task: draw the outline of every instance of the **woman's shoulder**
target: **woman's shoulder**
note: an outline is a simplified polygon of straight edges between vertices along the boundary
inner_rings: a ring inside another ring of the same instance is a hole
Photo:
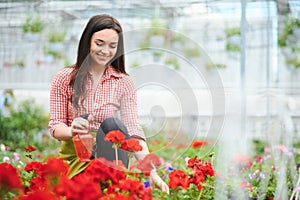
[[[120,84],[121,84],[123,89],[130,90],[134,90],[136,88],[133,78],[128,74],[123,74],[121,78],[120,79]]]
[[[68,83],[69,83],[71,79],[71,75],[74,69],[74,67],[72,66],[68,67],[66,67],[59,70],[55,75],[53,79],[53,82]]]

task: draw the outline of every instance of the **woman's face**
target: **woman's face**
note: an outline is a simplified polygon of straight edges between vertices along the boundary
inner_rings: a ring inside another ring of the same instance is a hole
[[[103,29],[103,30],[96,32],[92,35],[90,47],[90,54],[93,61],[93,64],[98,65],[105,66],[115,55],[117,51],[118,41],[119,37],[117,32],[115,30],[111,29]]]

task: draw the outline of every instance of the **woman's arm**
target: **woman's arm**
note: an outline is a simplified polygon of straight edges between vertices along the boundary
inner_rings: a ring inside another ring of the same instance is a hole
[[[169,195],[169,188],[168,186],[161,178],[157,173],[155,168],[151,171],[150,176],[150,182],[152,183],[159,188],[164,192],[168,193]],[[142,147],[142,151],[137,152],[136,151],[135,156],[137,160],[142,160],[148,153],[149,155],[149,151],[147,143],[143,140],[141,139],[137,139]]]
[[[137,139],[142,147],[142,151],[137,152],[136,151],[135,156],[137,160],[142,160],[145,156],[149,154],[149,151],[148,146],[146,142],[146,138],[142,129],[138,122],[137,101],[137,97],[136,90],[132,81],[129,77],[124,77],[123,81],[119,88],[124,90],[124,92],[120,102],[121,110],[120,108],[121,114],[121,118],[123,122],[127,128],[129,133],[133,138]],[[164,182],[156,172],[156,168],[155,170],[154,168],[150,174],[150,182],[161,189],[163,191],[169,193],[169,189],[168,185]]]
[[[72,119],[72,113],[68,113],[68,106],[71,106],[69,100],[70,102],[70,95],[71,95],[69,83],[72,70],[72,68],[64,68],[55,75],[52,81],[50,91],[50,116],[49,127],[51,135],[55,138],[59,140],[70,140],[72,137],[74,132],[83,133],[87,133],[89,124],[88,121],[80,117],[78,118]]]
[[[55,130],[54,131],[53,135],[56,139],[61,140],[68,140],[72,138],[74,133],[83,134],[87,134],[89,130],[89,121],[81,117],[79,117],[74,119],[70,127],[67,126],[63,124],[57,126]]]
[[[58,125],[54,131],[53,133],[53,137],[57,139],[58,140],[64,141],[66,140],[70,140],[72,138],[72,134],[71,127],[69,127],[65,125]]]

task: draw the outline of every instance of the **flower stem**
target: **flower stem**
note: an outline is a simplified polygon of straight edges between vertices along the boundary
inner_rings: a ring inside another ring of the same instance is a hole
[[[115,150],[116,160],[116,164],[118,167],[118,150],[116,146],[114,148]]]
[[[128,165],[128,169],[130,172],[131,160],[133,156],[134,155],[130,152],[129,151],[128,158],[129,156]]]
[[[202,193],[203,190],[201,190],[199,194],[198,199],[199,200],[201,199]]]

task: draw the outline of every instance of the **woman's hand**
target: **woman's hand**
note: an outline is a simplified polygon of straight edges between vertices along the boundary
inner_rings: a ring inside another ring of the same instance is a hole
[[[71,125],[71,132],[73,137],[74,133],[83,134],[87,134],[89,130],[89,122],[88,120],[81,117],[78,117],[74,119]]]
[[[162,191],[167,193],[168,195],[169,193],[169,187],[161,178],[157,173],[156,171],[152,171],[150,174],[150,182],[151,186],[153,183],[154,185],[155,186],[161,189]]]

